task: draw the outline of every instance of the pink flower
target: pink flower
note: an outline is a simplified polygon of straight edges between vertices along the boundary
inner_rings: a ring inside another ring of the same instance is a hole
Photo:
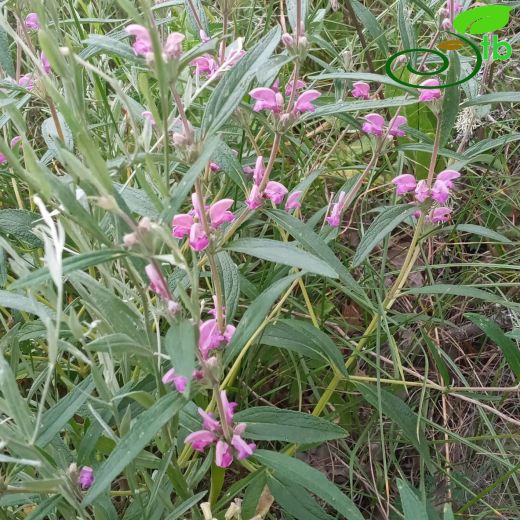
[[[2,153],[0,153],[0,164],[3,164],[8,161],[7,160],[6,156]]]
[[[449,220],[452,210],[451,208],[445,207],[440,207],[432,210],[429,215],[429,220],[434,224],[447,222]]]
[[[249,209],[253,210],[256,209],[262,205],[262,199],[259,188],[257,184],[254,184],[248,197],[245,202]]]
[[[200,408],[198,408],[198,414],[202,417],[203,421],[203,429],[213,432],[217,432],[221,431],[221,429],[219,421],[215,419],[213,413],[209,412],[206,412]]]
[[[185,237],[189,235],[191,227],[194,223],[193,216],[189,214],[178,214],[173,217],[172,225],[173,225],[172,233],[174,237],[180,239]]]
[[[430,191],[425,180],[420,180],[417,184],[416,188],[415,189],[415,197],[418,202],[423,203],[429,197],[430,193]]]
[[[191,248],[195,251],[199,252],[207,248],[209,243],[209,239],[206,234],[206,233],[202,224],[197,222],[192,225],[190,229],[189,242]]]
[[[375,113],[371,113],[364,117],[365,122],[362,127],[363,131],[368,134],[372,134],[377,136],[381,136],[383,132],[383,129],[385,121],[381,115]]]
[[[207,36],[205,32],[201,29],[199,32],[199,35],[202,43],[206,43],[210,41],[211,38]]]
[[[237,459],[241,460],[246,458],[253,454],[254,450],[256,449],[256,445],[253,443],[248,444],[244,441],[240,435],[234,434],[232,437],[231,444],[237,452]]]
[[[327,223],[332,227],[337,227],[340,225],[341,215],[345,205],[346,193],[342,191],[339,195],[337,202],[333,204],[330,213],[326,218]]]
[[[401,137],[406,135],[404,131],[400,127],[403,125],[407,124],[407,118],[403,116],[396,116],[390,120],[388,133],[392,136]]]
[[[446,31],[453,29],[453,25],[450,19],[451,18],[444,18],[441,23],[441,28]]]
[[[141,115],[151,126],[155,126],[156,123],[154,118],[152,112],[148,111],[143,111]]]
[[[129,35],[135,36],[135,40],[132,46],[136,55],[140,55],[146,57],[148,57],[153,54],[153,47],[151,38],[149,32],[147,28],[141,25],[135,24],[130,24],[124,29]]]
[[[213,76],[218,69],[218,65],[215,59],[209,55],[205,55],[197,58],[191,61],[190,64],[195,67],[195,71],[197,75]]]
[[[417,184],[416,180],[414,176],[410,174],[403,174],[396,177],[391,182],[397,186],[396,195],[401,195],[415,190]]]
[[[221,169],[220,165],[217,164],[217,163],[210,161],[209,166],[211,172],[216,173],[220,171]]]
[[[181,375],[176,375],[174,368],[168,370],[162,378],[162,382],[165,384],[173,384],[179,393],[184,393],[186,389],[188,381],[186,377]]]
[[[51,70],[51,66],[45,54],[42,52],[40,55],[40,62],[44,71],[46,75],[50,74]]]
[[[22,138],[21,136],[14,136],[10,142],[10,146],[12,150],[13,149],[21,142]]]
[[[200,452],[204,452],[205,449],[212,444],[217,441],[217,436],[212,432],[205,430],[199,430],[188,435],[185,440],[185,443],[190,444],[192,448],[196,451]]]
[[[32,30],[38,30],[40,27],[39,21],[37,13],[29,13],[26,18],[24,23],[26,28]]]
[[[304,88],[305,88],[306,84],[301,80],[297,79],[299,80],[296,80],[296,84],[294,85],[294,81],[291,81],[287,83],[285,91],[285,95],[289,98],[292,94],[293,88],[293,84],[295,87],[296,91],[298,91]]]
[[[89,489],[92,485],[94,481],[94,472],[92,468],[88,466],[83,466],[79,473],[78,479],[78,483],[83,490]]]
[[[246,51],[242,49],[244,38],[240,37],[228,46],[225,51],[224,61],[221,65],[221,70],[228,70],[235,66],[238,62],[246,53]]]
[[[433,89],[421,90],[419,97],[419,101],[424,102],[428,102],[437,99],[441,98],[442,93],[440,89]],[[432,78],[420,83],[419,87],[435,87],[440,85],[439,79]]]
[[[284,104],[282,95],[269,88],[261,88],[254,88],[249,94],[253,99],[257,100],[253,108],[253,110],[257,112],[263,110],[269,110],[276,114],[281,112]]]
[[[199,350],[203,359],[207,359],[210,351],[220,347],[224,339],[223,335],[219,332],[218,324],[216,319],[210,319],[201,323],[199,327]]]
[[[454,183],[452,181],[460,177],[460,173],[458,171],[452,170],[444,170],[437,175],[436,180],[441,181],[443,181],[449,189],[453,188],[454,187]]]
[[[216,465],[222,468],[226,468],[230,466],[233,460],[233,456],[232,453],[231,448],[224,440],[219,440],[216,445],[215,456],[215,461]]]
[[[264,197],[269,198],[275,204],[280,204],[284,198],[288,191],[286,187],[282,184],[278,182],[274,181],[269,181],[266,186],[264,193]]]
[[[224,419],[230,427],[232,425],[234,413],[236,408],[239,405],[235,402],[228,402],[226,391],[222,390],[220,393],[220,395],[224,411],[224,415],[225,415]]]
[[[234,199],[223,199],[211,205],[209,209],[209,215],[212,227],[216,229],[226,222],[230,222],[234,220],[235,216],[232,212],[227,210],[234,204]]]
[[[263,178],[265,172],[265,168],[263,162],[263,157],[258,155],[255,166],[253,170],[253,179],[256,185],[260,185]]]
[[[225,328],[223,335],[224,340],[228,345],[231,340],[236,330],[236,327],[230,324],[227,324]]]
[[[442,204],[448,200],[450,192],[448,186],[444,181],[440,180],[436,180],[432,188],[431,193],[432,199]]]
[[[369,99],[370,95],[370,85],[362,81],[358,81],[353,84],[354,85],[354,89],[352,91],[352,96],[357,98],[368,99]]]
[[[301,203],[299,200],[303,192],[301,191],[296,191],[288,195],[288,197],[285,206],[285,211],[289,211],[301,207]]]
[[[311,102],[321,96],[320,92],[316,90],[310,90],[301,94],[298,98],[293,109],[294,112],[302,113],[307,112],[315,112],[315,107]]]
[[[19,86],[25,88],[30,91],[33,90],[34,86],[34,77],[32,73],[28,73],[20,77],[18,83]]]
[[[166,42],[163,49],[168,59],[173,59],[177,60],[181,57],[182,53],[182,42],[185,38],[185,35],[177,32],[173,32],[168,35]]]
[[[157,294],[166,300],[170,300],[170,292],[168,287],[160,271],[156,268],[154,264],[149,264],[145,267],[145,271],[149,279],[150,284],[150,288],[153,292]]]

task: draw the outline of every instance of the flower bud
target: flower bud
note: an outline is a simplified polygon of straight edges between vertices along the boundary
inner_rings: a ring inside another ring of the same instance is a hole
[[[293,47],[294,43],[294,38],[288,33],[284,33],[281,38],[283,43],[286,48],[290,48]]]

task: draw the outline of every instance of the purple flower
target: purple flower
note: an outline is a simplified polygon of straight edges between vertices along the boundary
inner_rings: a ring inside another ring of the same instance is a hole
[[[216,445],[215,456],[215,461],[216,465],[222,468],[226,468],[230,466],[233,460],[233,455],[230,446],[226,442],[222,440],[218,440]]]
[[[437,99],[441,98],[442,93],[440,89],[428,89],[421,91],[419,97],[419,101],[424,102],[428,102]],[[440,85],[439,79],[432,78],[423,82],[418,86],[429,87],[435,87]]]
[[[250,91],[250,96],[257,101],[252,109],[257,112],[263,110],[267,110],[271,111],[276,114],[280,113],[282,111],[284,102],[283,97],[280,93],[276,92],[272,89],[268,88],[264,88],[256,88]]]
[[[253,210],[256,209],[262,205],[262,199],[259,188],[257,184],[254,184],[248,197],[245,202],[249,209]]]
[[[232,222],[235,218],[234,214],[228,209],[234,204],[234,199],[222,199],[217,202],[212,204],[209,209],[209,215],[212,227],[216,229],[226,222]]]
[[[193,216],[189,214],[178,214],[173,217],[172,225],[173,225],[172,233],[174,237],[180,239],[185,237],[189,235],[191,227],[194,222]]]
[[[416,188],[415,189],[415,197],[418,202],[422,203],[426,201],[430,194],[430,191],[425,180],[420,180],[417,184]]]
[[[364,117],[365,122],[362,127],[362,129],[365,133],[372,134],[380,137],[383,133],[383,129],[385,121],[381,115],[375,113],[371,113]]]
[[[141,115],[151,126],[155,126],[156,124],[155,120],[153,116],[152,112],[148,111],[143,111]]]
[[[253,179],[256,185],[260,185],[263,178],[265,172],[265,168],[263,162],[263,158],[262,156],[258,156],[252,174],[253,172]]]
[[[280,204],[283,200],[288,191],[286,187],[282,184],[278,182],[274,181],[269,181],[266,186],[264,193],[264,197],[269,199],[275,204]]]
[[[285,211],[289,211],[301,207],[301,203],[299,200],[303,192],[301,191],[296,191],[288,195],[287,200],[285,206]]]
[[[202,224],[197,222],[190,227],[189,244],[193,250],[198,252],[202,251],[207,248],[209,243],[209,239],[206,233]]]
[[[315,112],[315,107],[312,103],[314,100],[321,96],[320,92],[316,90],[308,90],[300,95],[297,100],[293,109],[293,111],[298,113],[311,112]]]
[[[149,32],[147,28],[141,25],[137,24],[130,24],[124,29],[127,33],[135,37],[134,44],[132,45],[135,54],[143,56],[147,58],[153,55],[153,47],[151,38]]]
[[[440,180],[436,180],[432,188],[431,193],[432,199],[442,204],[444,204],[448,200],[450,193],[449,189],[447,185],[444,181]]]
[[[214,162],[210,161],[209,166],[211,172],[216,173],[220,171],[221,171],[221,169],[220,165]]]
[[[79,473],[78,479],[78,483],[81,487],[81,489],[85,490],[89,489],[92,485],[94,481],[94,472],[92,468],[88,466],[83,466]]]
[[[362,81],[358,81],[353,84],[354,87],[352,91],[352,96],[357,98],[366,99],[364,100],[369,99],[370,95],[370,85]]]
[[[289,81],[286,86],[285,91],[285,95],[289,98],[292,94],[293,88],[293,84],[296,91],[298,91],[304,89],[306,85],[303,81],[298,79],[295,83],[294,81]],[[279,82],[279,80],[276,81]]]
[[[44,71],[46,75],[49,75],[51,71],[51,67],[50,63],[47,58],[45,54],[42,52],[40,55],[40,62]]]
[[[227,397],[226,390],[221,390],[220,395],[224,411],[224,415],[225,415],[224,419],[230,427],[232,425],[234,413],[236,408],[239,405],[235,402],[229,402]]]
[[[206,412],[200,408],[198,408],[198,413],[203,419],[203,429],[213,432],[217,432],[221,430],[221,427],[219,421],[215,419],[213,413],[209,412]]]
[[[40,27],[38,16],[36,13],[29,13],[26,18],[24,24],[25,22],[25,27],[30,30],[38,30]]]
[[[182,43],[185,38],[185,35],[177,32],[174,32],[169,34],[163,48],[165,54],[168,59],[178,60],[182,54]]]
[[[392,183],[395,184],[397,189],[396,192],[397,195],[402,195],[409,192],[414,191],[417,185],[416,179],[413,175],[409,174],[403,174],[396,177],[392,180]]]
[[[218,64],[212,56],[208,55],[203,55],[191,61],[190,64],[195,67],[196,74],[210,77],[214,75],[218,69]]]
[[[179,393],[184,393],[186,389],[188,381],[187,377],[180,375],[176,375],[175,370],[172,368],[166,372],[162,378],[162,382],[165,384],[173,384]]]
[[[454,183],[452,181],[460,177],[460,173],[458,171],[452,170],[444,170],[437,175],[436,179],[445,183],[449,189],[453,188],[454,187]]]
[[[149,279],[150,285],[150,289],[161,297],[166,300],[170,300],[170,294],[169,289],[160,271],[156,268],[154,264],[149,264],[145,267],[145,271]]]
[[[188,435],[185,440],[185,443],[190,444],[195,451],[204,452],[205,449],[212,444],[217,440],[217,436],[212,432],[205,430],[199,430]]]
[[[241,460],[246,458],[253,454],[253,453],[256,448],[256,444],[252,443],[246,443],[240,435],[234,434],[231,440],[231,444],[237,452],[237,459]]]
[[[339,195],[337,202],[333,204],[330,213],[326,218],[327,223],[332,227],[339,227],[341,219],[341,214],[344,208],[346,196],[346,193],[342,191]]]
[[[24,88],[30,91],[33,90],[34,86],[34,76],[31,72],[20,77],[18,83],[19,86]]]
[[[447,222],[449,220],[452,210],[451,208],[445,207],[440,207],[433,209],[430,213],[428,217],[431,223],[435,224]]]
[[[404,131],[400,127],[403,125],[407,124],[407,118],[403,116],[396,116],[390,120],[388,133],[392,136],[401,137],[406,135]]]

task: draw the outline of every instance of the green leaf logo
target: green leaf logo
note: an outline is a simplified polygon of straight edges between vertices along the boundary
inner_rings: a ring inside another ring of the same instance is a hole
[[[504,27],[509,23],[511,7],[504,5],[489,5],[485,6],[477,7],[461,13],[454,19],[454,27],[459,33],[480,34],[493,32]]]

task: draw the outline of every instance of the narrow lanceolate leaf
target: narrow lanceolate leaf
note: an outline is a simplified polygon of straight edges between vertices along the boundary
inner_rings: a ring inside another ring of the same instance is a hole
[[[416,211],[415,207],[408,205],[397,205],[384,210],[378,215],[366,233],[362,238],[360,243],[352,260],[353,267],[359,266],[369,255],[374,248],[397,226],[412,215]]]
[[[483,105],[495,103],[520,103],[520,92],[497,92],[495,93],[482,95],[468,100],[464,102],[461,106],[463,108],[470,106],[479,105]]]
[[[337,274],[329,265],[312,254],[305,251],[297,247],[294,243],[290,243],[267,239],[244,238],[236,240],[229,245],[226,249],[237,252],[242,253],[266,260],[298,268],[320,275],[333,278],[338,278]]]
[[[217,260],[217,264],[222,282],[222,286],[226,311],[226,318],[229,323],[231,323],[235,314],[238,305],[240,293],[240,280],[238,268],[227,252],[221,251],[216,256]]]
[[[291,28],[296,32],[297,10],[297,3],[300,3],[300,7],[301,11],[300,15],[301,17],[300,19],[304,24],[305,27],[305,22],[308,12],[308,0],[287,0],[286,2],[287,14]]]
[[[43,448],[52,441],[52,439],[56,436],[82,405],[86,402],[95,386],[92,377],[89,376],[64,397],[58,401],[58,403],[51,408],[43,415],[39,434],[36,441],[38,447]]]
[[[349,0],[356,16],[364,27],[372,40],[377,44],[383,53],[388,54],[388,44],[385,35],[385,33],[381,27],[377,19],[367,7],[356,0]]]
[[[186,392],[188,395],[191,384],[192,374],[195,367],[195,363],[196,347],[197,347],[195,326],[190,320],[186,319],[172,324],[165,337],[165,346],[170,359],[171,364],[177,375],[186,377],[187,383]]]
[[[408,405],[398,397],[382,388],[376,388],[375,386],[356,382],[356,386],[366,400],[376,409],[381,409],[382,413],[388,417],[400,427],[402,432],[410,443],[415,447],[422,457],[429,469],[433,472],[433,464],[430,455],[427,441],[422,428],[418,427],[419,419],[416,413],[412,411]]]
[[[282,293],[294,281],[302,275],[300,272],[283,278],[275,282],[256,298],[249,306],[240,321],[233,336],[232,340],[226,349],[224,356],[224,364],[226,365],[235,358],[253,335],[261,326],[272,306]]]
[[[63,275],[79,270],[81,270],[128,255],[128,251],[116,249],[107,249],[105,250],[95,251],[81,254],[66,258],[63,262]],[[25,289],[46,282],[50,280],[50,274],[48,268],[44,267],[34,271],[10,285],[10,289]]]
[[[399,491],[404,514],[404,520],[428,520],[429,518],[425,504],[422,503],[417,496],[414,491],[407,482],[401,479],[397,479],[397,484]]]
[[[82,500],[85,507],[91,504],[100,494],[109,490],[112,480],[120,474],[126,466],[136,458],[139,454],[152,440],[160,429],[186,404],[186,400],[179,394],[172,392],[161,398],[150,408],[139,415],[128,432],[118,443],[108,458],[104,461],[96,472],[96,477],[94,483]]]
[[[278,25],[265,36],[228,72],[222,78],[207,103],[202,122],[202,130],[205,136],[216,132],[229,118],[248,91],[251,82],[256,73],[265,61],[269,58],[276,48],[281,36],[281,30]]]
[[[36,223],[41,220],[40,215],[23,209],[6,209],[0,211],[0,234],[4,234],[9,237],[13,237],[31,247],[42,247],[42,242],[32,231]]]
[[[435,229],[435,233],[440,234],[448,233],[455,230],[458,232],[469,233],[473,235],[477,235],[479,237],[483,237],[491,239],[493,241],[505,244],[511,244],[513,243],[510,239],[503,235],[491,229],[482,226],[471,224],[460,224],[458,225],[446,226]]]
[[[302,461],[284,454],[265,450],[256,450],[253,457],[262,465],[272,470],[275,478],[279,477],[284,481],[293,483],[302,487],[313,493],[332,507],[339,513],[349,520],[364,520],[363,516],[353,502],[345,495],[341,492],[337,486],[327,479],[321,471],[313,468]]]
[[[256,440],[267,440],[300,443],[298,444],[318,443],[345,437],[347,433],[342,428],[324,419],[302,412],[281,409],[274,407],[264,406],[266,407],[254,407],[238,412],[235,416],[236,421],[247,423],[247,429],[243,436]]]
[[[84,59],[89,58],[97,54],[102,53],[112,56],[117,56],[126,61],[137,63],[143,63],[144,60],[136,55],[131,46],[126,42],[121,41],[118,39],[103,35],[90,34],[82,43],[87,46],[80,55]]]
[[[74,139],[70,128],[62,115],[58,113],[57,115],[57,119],[60,126],[60,130],[57,128],[55,120],[51,117],[44,120],[41,126],[41,132],[48,149],[54,155],[58,155],[60,146],[65,146],[67,149],[72,151],[74,148]],[[61,140],[60,131],[63,136],[63,141]]]
[[[13,292],[2,290],[0,290],[0,307],[4,307],[21,311],[37,315],[44,322],[48,321],[51,316],[53,316],[53,311],[41,303],[35,300]]]
[[[342,262],[338,259],[334,253],[321,237],[316,234],[311,227],[284,211],[280,210],[271,210],[266,213],[272,218],[306,249],[328,264],[338,275],[340,280],[346,289],[348,289],[348,294],[359,303],[370,308],[372,306],[364,291],[361,287],[350,274]]]
[[[16,74],[13,60],[10,52],[9,45],[9,40],[7,35],[4,29],[0,27],[0,68],[10,77],[14,78]]]
[[[460,99],[460,89],[459,85],[455,85],[444,90],[441,114],[441,131],[440,146],[444,147],[449,140],[458,116],[458,110]],[[459,79],[460,73],[460,62],[457,53],[452,53],[453,55],[450,59],[450,68],[448,72],[446,82],[451,83],[455,82]]]
[[[315,80],[331,80],[335,79],[355,81],[375,82],[377,83],[389,85],[406,91],[416,95],[418,89],[415,89],[402,85],[389,77],[385,75],[365,72],[335,72],[333,73],[329,73],[319,74],[315,76],[311,76],[310,79]]]
[[[503,331],[496,322],[480,314],[474,313],[467,313],[464,315],[476,325],[501,349],[508,364],[515,376],[517,380],[520,379],[520,351],[517,346]]]
[[[343,356],[338,348],[327,334],[306,321],[289,319],[280,319],[268,326],[262,336],[260,343],[292,351],[312,359],[325,360],[333,365],[346,376],[348,376],[344,363]]]
[[[174,509],[164,520],[178,520],[185,513],[190,509],[196,505],[206,495],[207,491],[203,491],[184,501],[176,507]]]

